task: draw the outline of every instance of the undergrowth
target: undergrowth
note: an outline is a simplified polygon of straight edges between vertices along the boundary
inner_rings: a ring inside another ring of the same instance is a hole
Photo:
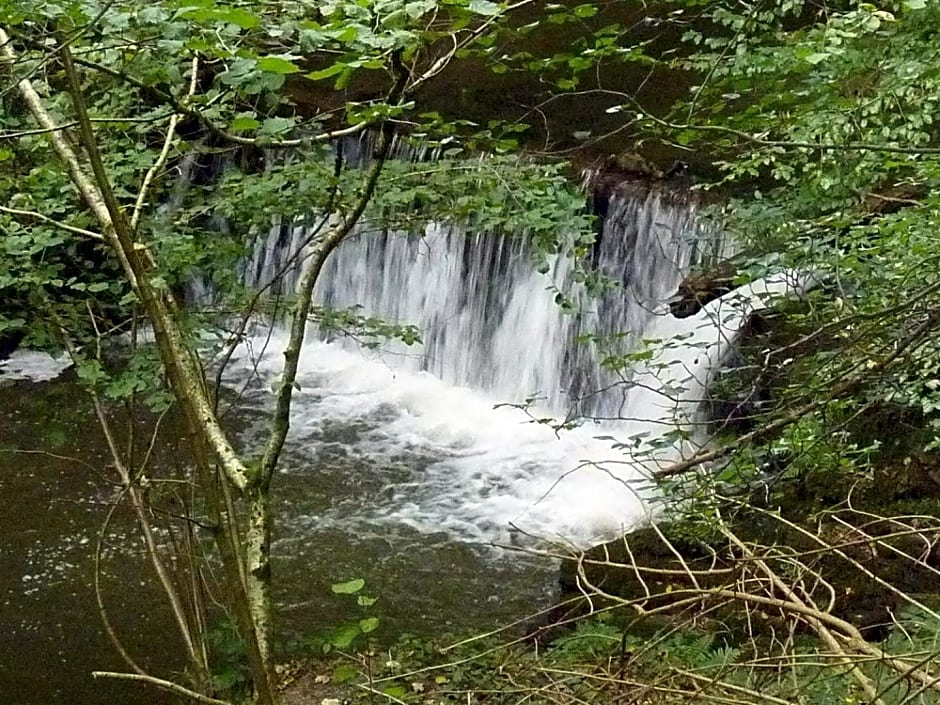
[[[406,635],[385,651],[368,650],[298,665],[284,694],[287,704],[350,702],[431,705],[439,703],[484,703],[491,705],[614,703],[724,703],[730,705],[748,703],[862,704],[873,701],[860,690],[850,669],[860,668],[877,690],[876,701],[885,705],[940,704],[940,696],[928,682],[913,684],[877,658],[854,659],[850,665],[798,633],[767,638],[763,643],[734,644],[712,624],[704,629],[690,623],[669,625],[651,633],[642,633],[625,612],[613,610],[579,619],[571,626],[557,629],[551,639],[479,637],[446,646]],[[897,616],[897,624],[884,645],[884,652],[940,678],[940,620],[915,609]]]

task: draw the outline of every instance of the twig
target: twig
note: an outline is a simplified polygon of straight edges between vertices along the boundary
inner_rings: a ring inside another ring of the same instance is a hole
[[[884,705],[873,683],[852,659],[835,637],[826,624],[815,615],[804,613],[805,621],[816,631],[820,638],[832,651],[840,656],[842,661],[864,692],[869,702]],[[772,570],[767,562],[757,558],[733,532],[723,525],[722,533],[750,560],[770,579],[776,589],[783,593],[792,604],[808,609],[812,609],[818,614],[824,614],[813,608],[809,608],[805,601],[798,597],[792,587],[786,583]]]
[[[147,193],[157,172],[166,162],[176,133],[176,129],[182,115],[181,113],[174,113],[171,117],[162,149],[157,159],[146,173],[136,199],[130,222],[131,229],[136,231],[138,226]],[[194,57],[191,62],[191,75],[187,98],[191,98],[195,93],[198,83],[198,70],[199,64],[198,57]]]
[[[104,237],[99,233],[67,224],[35,211],[0,206],[0,212],[6,213],[12,215],[18,215],[37,219],[48,223],[72,233],[98,240],[104,240]]]
[[[378,690],[367,684],[361,683],[355,683],[356,687],[375,695],[379,695],[386,698],[391,701],[396,703],[399,705],[408,705],[406,702],[386,692]]]
[[[658,479],[666,478],[685,473],[706,463],[725,457],[747,443],[767,437],[783,429],[831,401],[848,395],[862,387],[872,374],[884,371],[899,357],[917,347],[925,333],[935,325],[940,314],[940,309],[932,309],[922,322],[907,335],[896,343],[892,352],[879,362],[865,368],[864,372],[841,381],[831,387],[826,395],[816,395],[823,400],[814,399],[791,410],[784,415],[765,424],[761,427],[743,435],[732,442],[707,451],[703,450],[695,453],[690,457],[654,471],[653,476]]]
[[[147,683],[206,705],[233,705],[228,701],[222,700],[204,695],[173,682],[152,676],[133,673],[126,673],[106,671],[92,671],[93,678],[108,678],[118,680],[127,680]]]

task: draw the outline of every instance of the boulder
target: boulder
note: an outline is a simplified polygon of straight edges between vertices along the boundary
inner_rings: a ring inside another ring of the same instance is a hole
[[[693,272],[680,284],[676,292],[670,299],[670,311],[675,318],[685,318],[696,314],[704,306],[710,302],[731,291],[735,288],[735,266],[727,260],[722,261],[707,269]]]

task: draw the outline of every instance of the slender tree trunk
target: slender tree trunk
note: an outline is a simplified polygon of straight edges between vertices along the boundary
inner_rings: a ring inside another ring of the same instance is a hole
[[[299,361],[310,313],[314,287],[328,257],[355,228],[373,195],[391,146],[394,129],[389,125],[381,131],[373,162],[354,208],[340,223],[312,243],[311,250],[303,262],[304,269],[299,283],[296,302],[292,311],[288,345],[284,353],[285,362],[279,385],[271,427],[259,470],[246,490],[249,515],[249,525],[246,533],[247,583],[248,597],[264,654],[268,657],[271,631],[270,552],[272,522],[270,492],[270,486],[290,425],[290,410]],[[389,102],[397,101],[405,80],[401,79],[393,91]]]
[[[68,45],[64,42],[59,51],[78,125],[77,135],[89,163],[84,164],[70,142],[52,118],[42,99],[28,79],[19,80],[17,89],[36,121],[46,130],[55,150],[67,168],[72,181],[99,223],[104,241],[113,251],[152,325],[156,342],[171,390],[188,421],[196,446],[211,452],[229,483],[242,492],[249,484],[249,473],[232,447],[215,414],[196,358],[175,318],[176,305],[169,293],[157,287],[151,279],[153,263],[146,245],[138,241],[128,219],[115,195],[99,151],[77,72]],[[263,657],[265,650],[260,650],[262,658],[252,659],[252,670],[262,705],[274,705],[271,663]],[[243,609],[250,616],[244,623],[246,641],[268,644],[268,634],[260,632],[251,619],[257,610]],[[8,34],[0,27],[0,56],[14,65],[16,57]],[[234,590],[237,604],[245,590]],[[205,453],[206,468],[210,452]]]
[[[270,549],[272,524],[270,492],[269,485],[259,486],[252,485],[245,494],[248,507],[248,525],[246,535],[246,590],[252,618],[257,630],[259,647],[263,658],[267,661],[271,661],[271,641],[273,632],[271,620],[272,615]]]
[[[246,574],[243,569],[244,559],[238,538],[239,533],[233,507],[227,498],[228,490],[225,477],[219,472],[210,471],[210,475],[207,479],[207,493],[215,520],[215,542],[219,550],[225,574],[225,588],[228,593],[228,603],[232,609],[241,634],[245,638],[248,662],[252,673],[258,702],[263,705],[277,702],[273,689],[272,664],[268,631],[263,631],[261,627],[269,628],[267,614],[259,620],[253,609],[255,603],[252,599]],[[258,677],[263,673],[266,677]]]

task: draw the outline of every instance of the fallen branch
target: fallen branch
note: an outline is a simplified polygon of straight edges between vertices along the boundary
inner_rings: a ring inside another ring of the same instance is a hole
[[[201,694],[176,683],[152,676],[132,673],[127,673],[104,671],[92,671],[93,678],[104,678],[142,682],[147,683],[197,702],[207,705],[233,705],[228,701],[222,700]]]

